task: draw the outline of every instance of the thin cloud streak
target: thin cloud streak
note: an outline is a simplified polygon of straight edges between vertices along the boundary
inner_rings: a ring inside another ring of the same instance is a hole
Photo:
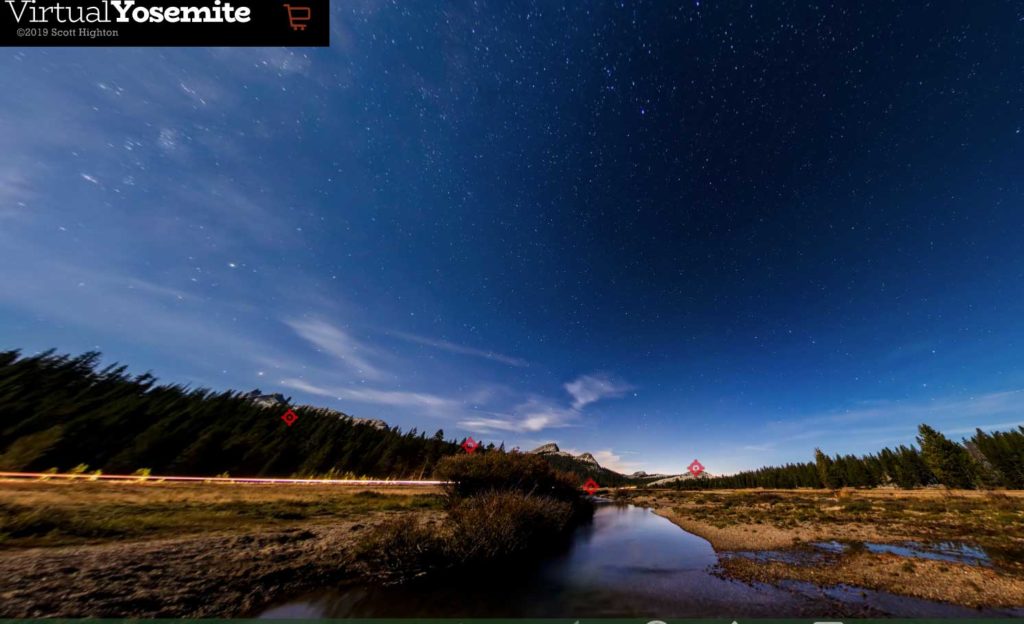
[[[392,331],[387,334],[406,341],[458,354],[473,356],[517,367],[528,367],[529,363],[522,359],[493,352],[474,348],[461,345],[444,340],[435,339],[397,331]]]
[[[459,422],[458,425],[477,433],[496,433],[501,432],[516,433],[533,432],[541,430],[532,428],[526,423],[507,419],[489,418],[473,418],[465,420]]]
[[[987,425],[977,423],[1000,416],[1017,416],[1024,412],[1024,390],[1017,389],[963,397],[947,397],[921,401],[881,401],[861,404],[867,406],[856,409],[818,413],[801,419],[771,424],[760,436],[769,438],[774,449],[790,447],[795,443],[806,443],[808,447],[827,443],[833,452],[858,451],[873,452],[880,446],[914,443],[919,423],[926,423],[948,435],[972,434],[978,426],[985,431],[1011,428],[1024,425],[1024,421],[1005,421]],[[842,441],[835,441],[836,427],[845,427]],[[750,449],[760,445],[756,442]]]
[[[195,304],[196,297],[173,287],[101,267],[90,267],[42,256],[30,249],[23,250],[17,243],[8,243],[7,249],[26,262],[19,264],[0,264],[0,281],[6,285],[0,292],[0,303],[39,315],[51,322],[57,321],[93,332],[98,340],[116,340],[128,334],[137,342],[162,347],[174,345],[185,359],[193,359],[191,353],[199,347],[236,355],[239,361],[250,360],[262,354],[262,350],[251,337],[224,323],[218,323]],[[62,279],[49,283],[43,278],[48,275],[61,275]]]
[[[977,429],[981,429],[986,432],[999,431],[1004,431],[1024,426],[1024,421],[1009,422],[984,424],[976,426],[950,429],[945,429],[944,433],[949,434],[974,434]]]
[[[334,398],[338,400],[348,400],[362,403],[397,407],[421,409],[427,412],[444,415],[465,410],[462,401],[427,393],[361,388],[329,387],[313,384],[300,379],[289,378],[281,380],[280,385],[296,390],[319,396]]]
[[[953,419],[977,418],[1009,413],[1018,414],[1024,412],[1024,388],[965,397],[947,397],[925,401],[890,401],[878,402],[870,406],[838,412],[830,412],[809,416],[798,421],[801,426],[814,423],[853,423],[871,421],[880,421],[891,422],[900,420],[939,423]]]
[[[483,433],[506,432],[522,433],[537,432],[551,428],[561,428],[573,426],[575,421],[581,417],[580,412],[574,409],[562,407],[542,398],[534,397],[514,407],[510,414],[491,414],[497,417],[476,417],[463,420],[458,425],[476,432]]]
[[[300,336],[319,350],[332,356],[347,366],[354,372],[368,379],[378,380],[385,377],[385,373],[372,363],[367,356],[373,351],[341,329],[321,320],[313,319],[292,319],[284,322]]]

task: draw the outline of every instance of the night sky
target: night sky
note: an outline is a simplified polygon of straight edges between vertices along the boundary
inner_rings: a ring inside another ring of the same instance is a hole
[[[912,441],[917,423],[928,422],[952,436],[1024,423],[1024,6],[1011,2],[876,3],[732,2],[528,3],[335,1],[330,49],[3,49],[0,63],[0,348],[95,350],[169,382],[271,392],[400,425],[528,448],[550,440],[621,470],[680,472],[696,457],[713,473],[810,458],[814,448],[857,453]]]

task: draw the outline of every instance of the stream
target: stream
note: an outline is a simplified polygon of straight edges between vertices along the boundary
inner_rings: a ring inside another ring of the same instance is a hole
[[[787,582],[777,585],[740,583],[713,574],[719,557],[707,541],[688,532],[646,509],[631,506],[599,505],[592,523],[579,528],[568,546],[531,565],[505,566],[491,574],[439,575],[394,587],[363,585],[327,588],[269,608],[259,617],[274,618],[470,617],[475,618],[508,617],[817,617],[830,616],[965,617],[1022,615],[1021,610],[979,610],[852,587],[822,589],[807,583]]]

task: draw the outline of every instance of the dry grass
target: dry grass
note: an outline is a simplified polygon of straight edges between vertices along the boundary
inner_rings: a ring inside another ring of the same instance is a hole
[[[849,585],[931,600],[950,602],[965,606],[981,608],[1018,607],[1024,605],[1024,579],[1004,574],[986,568],[920,559],[909,560],[895,555],[858,552],[840,558],[826,565],[796,565],[779,562],[757,562],[739,557],[727,559],[721,565],[730,576],[750,582],[772,582],[782,579],[800,580],[814,583],[820,586]]]
[[[774,582],[784,579],[811,581],[823,585],[848,584],[926,598],[945,600],[968,606],[991,605],[1024,606],[1024,493],[932,490],[909,491],[895,490],[723,490],[699,492],[663,491],[636,491],[629,494],[632,503],[648,506],[686,530],[707,539],[719,551],[781,550],[806,548],[808,542],[838,541],[852,546],[828,563],[803,564],[755,561],[739,557],[726,558],[721,566],[732,577],[750,581]],[[994,565],[990,568],[951,562],[940,562],[864,552],[863,542],[888,543],[915,542],[919,543],[958,542],[984,549]],[[958,583],[956,592],[948,589],[950,583]]]
[[[361,577],[365,569],[351,557],[363,534],[397,516],[437,522],[442,518],[440,493],[435,489],[342,487],[326,485],[68,482],[6,482],[0,482],[0,531],[5,533],[0,544],[0,617],[239,617],[257,612],[267,601]]]
[[[37,546],[56,546],[130,539],[144,539],[216,532],[235,532],[266,528],[278,528],[315,522],[355,518],[372,512],[436,509],[441,505],[438,490],[409,488],[395,489],[319,485],[87,482],[0,482],[0,548],[6,549]]]
[[[893,542],[902,541],[940,542],[945,541],[963,542],[984,548],[1003,567],[1024,573],[1024,497],[1021,492],[973,492],[928,490],[907,492],[883,490],[846,490],[834,492],[826,490],[736,490],[705,492],[662,492],[635,498],[636,502],[649,505],[712,541],[718,547],[728,549],[761,549],[782,547],[787,540],[793,543],[824,540]]]

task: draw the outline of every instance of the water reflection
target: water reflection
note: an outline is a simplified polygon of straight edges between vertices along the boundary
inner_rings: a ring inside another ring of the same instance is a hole
[[[922,544],[911,542],[906,542],[898,544],[891,544],[868,542],[859,542],[850,544],[832,541],[815,543],[815,547],[828,552],[839,553],[852,549],[862,548],[872,553],[884,553],[893,554],[904,557],[928,559],[973,565],[991,566],[991,562],[987,553],[982,549],[958,542],[939,542],[931,544]]]
[[[271,609],[261,617],[341,618],[346,617],[620,617],[858,616],[892,615],[950,617],[979,615],[979,611],[922,600],[841,588],[825,590],[803,583],[787,583],[780,586],[742,584],[713,574],[718,558],[709,543],[647,510],[630,506],[602,505],[596,512],[593,523],[579,529],[568,547],[533,565],[496,569],[488,573],[437,576],[396,587],[362,586],[329,589]]]

